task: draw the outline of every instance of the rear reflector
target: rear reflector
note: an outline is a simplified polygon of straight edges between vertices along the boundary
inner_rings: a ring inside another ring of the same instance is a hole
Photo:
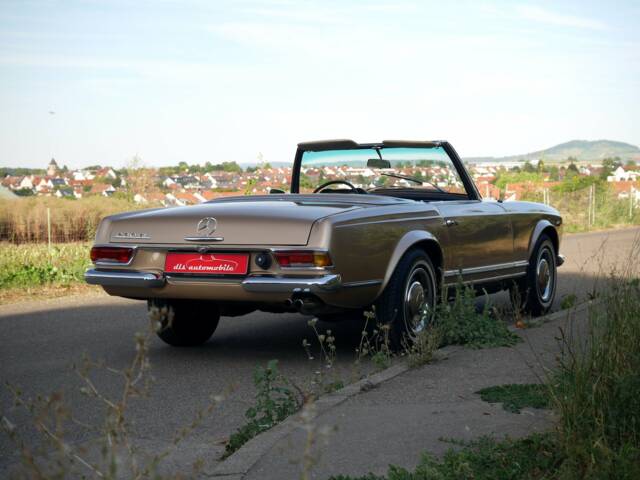
[[[127,264],[132,258],[134,249],[125,247],[92,247],[90,254],[91,259],[93,263],[101,262]]]
[[[301,268],[310,267],[325,267],[333,265],[327,252],[293,251],[280,251],[274,253],[275,258],[280,266],[285,268],[290,267],[297,267]]]

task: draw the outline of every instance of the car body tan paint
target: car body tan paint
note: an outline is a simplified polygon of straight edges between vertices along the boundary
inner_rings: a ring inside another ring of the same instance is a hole
[[[249,291],[242,286],[243,278],[219,278],[172,275],[163,273],[166,255],[168,251],[248,253],[250,257],[248,279],[259,276],[274,279],[327,278],[332,275],[339,276],[340,288],[314,291],[313,295],[329,306],[340,308],[362,308],[371,304],[383,290],[402,256],[415,245],[427,241],[433,242],[442,252],[442,273],[449,284],[461,274],[463,281],[478,283],[498,277],[523,274],[533,244],[545,228],[552,228],[561,236],[561,218],[556,210],[548,206],[526,202],[489,202],[478,200],[459,200],[418,201],[388,196],[334,193],[330,194],[283,194],[226,198],[195,206],[145,210],[114,215],[104,219],[96,231],[96,245],[137,247],[134,258],[127,267],[105,264],[96,265],[96,270],[112,272],[122,271],[151,273],[166,281],[161,287],[125,286],[104,285],[108,294],[136,298],[179,298],[208,299],[220,302],[239,302],[261,308],[282,307],[297,291]],[[333,262],[330,268],[282,269],[274,260],[267,270],[257,266],[256,256],[285,248],[328,252]],[[222,238],[211,242],[184,240],[198,235],[197,227],[200,220],[207,217],[216,218],[214,237]]]

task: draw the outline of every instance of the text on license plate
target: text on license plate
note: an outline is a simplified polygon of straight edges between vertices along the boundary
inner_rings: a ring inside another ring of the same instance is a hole
[[[241,275],[247,273],[249,256],[248,254],[214,254],[208,253],[204,254],[196,253],[168,253],[166,257],[165,266],[165,272],[170,273],[181,273],[211,275]]]

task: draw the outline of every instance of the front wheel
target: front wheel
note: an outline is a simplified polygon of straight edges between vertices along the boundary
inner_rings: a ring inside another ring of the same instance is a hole
[[[384,291],[375,304],[377,321],[388,327],[389,347],[396,352],[410,345],[415,339],[428,325],[433,317],[437,295],[437,287],[435,270],[430,259],[424,251],[415,248],[406,253],[399,262]]]
[[[215,331],[218,325],[220,316],[217,305],[213,302],[201,301],[179,300],[150,299],[148,303],[149,314],[152,321],[156,322],[156,332],[159,338],[169,345],[183,347],[200,345],[208,341]]]
[[[536,316],[544,315],[550,309],[555,297],[557,282],[557,260],[554,246],[550,238],[546,235],[542,235],[538,240],[529,262],[526,276],[511,288],[511,295],[514,306],[522,309],[527,313]]]

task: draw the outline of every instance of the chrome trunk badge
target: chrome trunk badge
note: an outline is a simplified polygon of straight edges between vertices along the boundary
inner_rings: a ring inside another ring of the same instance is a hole
[[[214,237],[213,234],[215,233],[217,226],[217,220],[213,217],[206,217],[201,219],[198,223],[196,227],[197,232],[200,236],[190,237],[184,237],[184,241],[197,242],[207,242],[205,243],[225,241],[223,237]]]
[[[217,220],[212,217],[205,217],[198,222],[196,229],[199,234],[203,234],[209,237],[216,231],[217,225]]]

